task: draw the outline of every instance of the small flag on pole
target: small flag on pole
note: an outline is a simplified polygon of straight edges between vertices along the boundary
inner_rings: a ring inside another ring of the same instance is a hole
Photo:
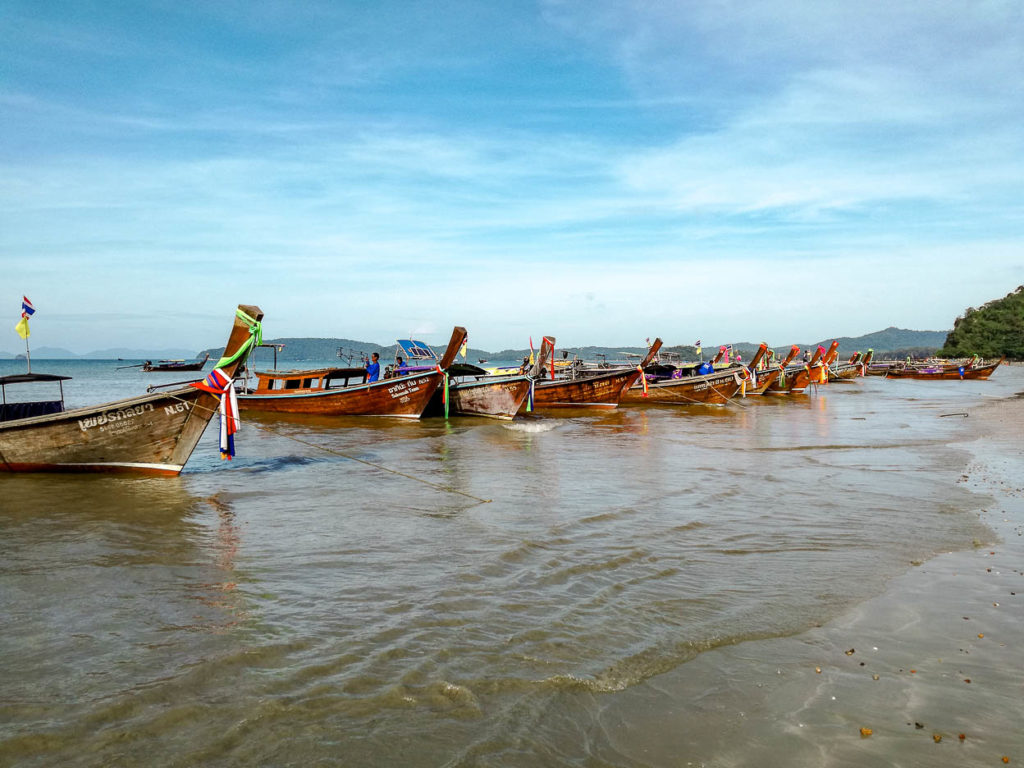
[[[468,336],[463,338],[463,342],[460,349],[460,353],[465,361],[467,357],[468,345]]]
[[[35,313],[35,309],[30,301],[27,297],[23,296],[21,318],[14,328],[21,338],[27,340],[30,335],[30,330],[28,322],[28,318]]]

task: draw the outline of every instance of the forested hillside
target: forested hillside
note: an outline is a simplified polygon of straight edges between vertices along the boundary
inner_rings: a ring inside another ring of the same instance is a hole
[[[1004,298],[991,301],[979,308],[968,308],[962,316],[956,319],[953,330],[948,334],[945,344],[938,354],[948,357],[960,357],[977,354],[985,358],[997,358],[1004,355],[1011,359],[1024,359],[1024,286],[1020,286]]]

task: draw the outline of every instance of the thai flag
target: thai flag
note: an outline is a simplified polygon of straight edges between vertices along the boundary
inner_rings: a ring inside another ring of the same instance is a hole
[[[22,317],[26,318],[31,316],[36,311],[29,299],[23,295],[22,310]]]

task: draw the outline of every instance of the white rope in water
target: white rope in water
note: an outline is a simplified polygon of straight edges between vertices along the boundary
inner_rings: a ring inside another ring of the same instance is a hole
[[[270,428],[255,424],[250,421],[248,424],[262,431],[335,455],[396,475],[418,482],[440,491],[458,495],[471,499],[479,503],[491,503],[493,499],[485,499],[472,494],[445,486],[372,462],[345,453],[341,451],[298,438]]]
[[[440,491],[462,496],[473,500],[479,503],[491,503],[493,499],[486,499],[423,479],[343,452],[307,441],[248,421],[247,425],[259,430],[335,455],[393,474],[418,482]],[[203,410],[208,411],[212,414],[218,412],[193,403],[193,410]],[[172,399],[185,402],[182,398],[170,393],[165,394]]]

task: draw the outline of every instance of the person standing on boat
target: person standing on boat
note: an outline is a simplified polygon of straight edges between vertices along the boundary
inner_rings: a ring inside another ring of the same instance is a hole
[[[379,354],[375,351],[371,356],[371,360],[366,365],[367,379],[367,383],[370,383],[378,381],[380,374]]]
[[[401,356],[396,356],[396,361],[394,365],[387,368],[385,372],[385,378],[391,378],[403,376],[408,373],[408,365],[406,364]]]

